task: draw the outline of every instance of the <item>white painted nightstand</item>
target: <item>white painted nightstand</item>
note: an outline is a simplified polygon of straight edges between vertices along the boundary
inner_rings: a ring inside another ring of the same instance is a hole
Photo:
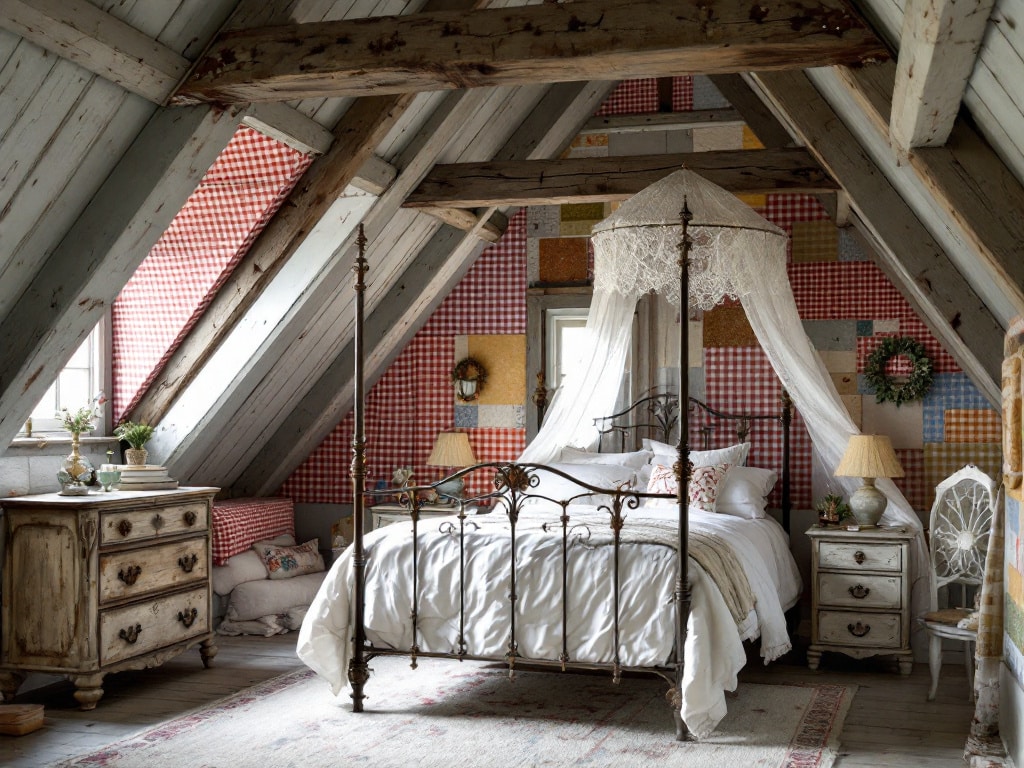
[[[371,512],[373,531],[391,524],[401,522],[411,522],[410,509],[400,504],[378,504],[369,508]],[[454,505],[437,505],[425,504],[420,507],[420,521],[430,518],[446,517],[458,515],[458,507]],[[474,515],[478,513],[478,507],[468,504],[465,508],[465,514]]]
[[[910,598],[909,547],[913,533],[878,529],[851,531],[840,528],[821,528],[816,526],[806,531],[812,542],[812,636],[807,656],[809,668],[817,670],[823,650],[840,652],[857,659],[877,655],[893,655],[897,657],[901,674],[909,675],[912,669],[912,653],[910,649]]]

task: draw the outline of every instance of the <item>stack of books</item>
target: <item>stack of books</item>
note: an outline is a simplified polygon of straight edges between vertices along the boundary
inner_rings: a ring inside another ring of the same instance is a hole
[[[178,481],[170,477],[165,467],[157,465],[115,465],[121,473],[121,478],[118,488],[123,491],[138,490],[158,490],[177,489]]]

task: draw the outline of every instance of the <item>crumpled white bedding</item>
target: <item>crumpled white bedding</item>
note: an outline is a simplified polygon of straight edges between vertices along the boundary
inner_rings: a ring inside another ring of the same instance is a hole
[[[755,609],[739,629],[716,586],[692,559],[689,566],[692,600],[685,651],[682,716],[691,733],[698,738],[708,736],[725,714],[725,691],[736,689],[737,674],[747,659],[741,641],[760,636],[766,663],[790,649],[783,613],[797,601],[802,585],[783,530],[772,518],[749,520],[690,509],[690,526],[723,534],[732,545],[758,601]],[[620,662],[624,667],[667,665],[674,651],[674,616],[675,550],[658,544],[623,544],[620,550]],[[516,638],[521,658],[557,659],[562,647],[561,533],[556,523],[553,533],[542,531],[540,525],[558,518],[525,509],[517,528],[517,600]],[[466,625],[464,635],[468,654],[503,658],[509,638],[509,539],[506,515],[496,512],[466,519],[480,528],[468,524],[465,569]],[[414,644],[410,616],[412,601],[412,524],[399,523],[366,535],[367,555],[365,624],[369,640],[376,645],[405,649]],[[573,546],[568,562],[569,596],[568,653],[576,661],[612,662],[616,655],[612,633],[613,547]],[[430,519],[420,523],[418,646],[425,651],[455,651],[459,629],[459,551],[457,538],[444,532],[446,520]],[[347,686],[347,667],[351,649],[352,573],[350,548],[336,561],[315,598],[300,629],[297,650],[300,659],[324,678],[336,695]],[[627,513],[674,520],[674,509],[640,509]]]

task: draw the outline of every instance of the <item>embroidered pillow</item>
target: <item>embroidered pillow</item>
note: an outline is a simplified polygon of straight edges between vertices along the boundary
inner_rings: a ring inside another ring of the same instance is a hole
[[[265,564],[270,579],[284,579],[325,570],[323,558],[318,549],[318,539],[314,539],[297,546],[289,546],[277,545],[270,542],[258,542],[252,546]]]
[[[674,471],[672,467],[659,464],[655,464],[652,468],[646,491],[650,493],[655,493],[676,494],[678,491],[678,484]]]
[[[710,513],[715,513],[719,486],[730,465],[726,464],[717,464],[707,466],[695,467],[688,488],[689,504]]]

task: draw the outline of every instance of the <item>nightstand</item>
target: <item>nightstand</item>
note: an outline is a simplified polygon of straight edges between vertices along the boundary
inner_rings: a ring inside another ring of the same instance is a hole
[[[852,531],[840,528],[821,528],[816,526],[807,531],[812,543],[812,634],[808,654],[808,667],[818,669],[822,651],[836,651],[858,659],[876,655],[893,655],[897,657],[901,674],[910,675],[913,660],[910,644],[910,599],[909,546],[914,533],[879,529]]]
[[[372,531],[392,524],[405,521],[411,523],[411,514],[408,508],[400,504],[385,504],[376,504],[369,508],[372,518]],[[420,521],[430,518],[447,517],[458,515],[458,507],[454,505],[440,505],[424,504],[419,509]],[[474,505],[465,505],[465,515],[474,515],[478,513],[478,507]]]

